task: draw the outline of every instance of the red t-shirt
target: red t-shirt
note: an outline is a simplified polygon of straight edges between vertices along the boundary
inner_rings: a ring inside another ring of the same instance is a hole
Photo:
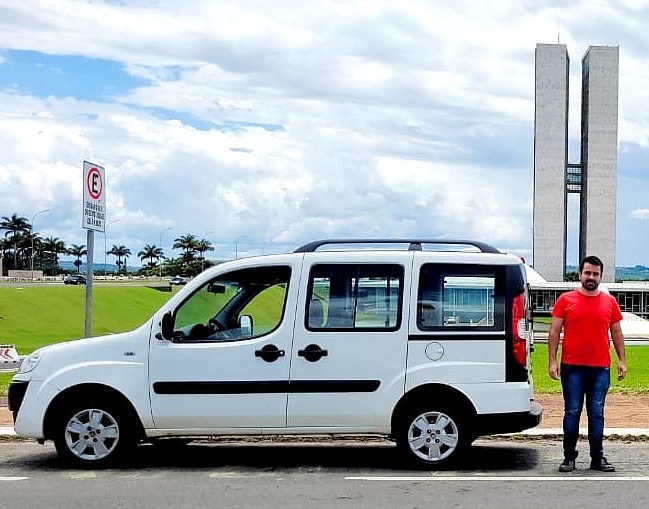
[[[622,321],[622,315],[618,304],[614,297],[601,291],[595,296],[586,296],[577,289],[560,295],[552,311],[552,316],[563,319],[564,335],[562,349],[561,362],[566,364],[602,367],[607,367],[611,364],[609,335],[610,325]]]

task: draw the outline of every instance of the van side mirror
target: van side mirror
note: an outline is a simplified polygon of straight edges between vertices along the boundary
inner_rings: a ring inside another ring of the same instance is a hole
[[[173,328],[174,322],[172,314],[168,311],[162,316],[161,323],[161,333],[158,335],[156,335],[157,339],[171,340],[173,337]]]
[[[206,289],[208,293],[219,294],[224,294],[225,292],[225,285],[214,283],[210,283],[207,287]]]
[[[252,336],[253,332],[253,321],[252,316],[248,315],[242,315],[239,319],[239,325],[241,332],[242,336],[247,337]]]

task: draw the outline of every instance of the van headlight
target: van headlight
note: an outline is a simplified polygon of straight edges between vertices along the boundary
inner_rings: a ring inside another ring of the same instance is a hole
[[[18,370],[18,373],[26,373],[31,371],[35,369],[40,361],[41,357],[41,353],[39,349],[25,357],[22,361]]]

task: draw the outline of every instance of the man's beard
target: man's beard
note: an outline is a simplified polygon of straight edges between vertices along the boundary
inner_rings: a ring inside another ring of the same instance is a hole
[[[592,280],[587,280],[587,281],[583,283],[583,286],[586,290],[591,291],[595,290],[598,288],[598,284],[596,281]]]

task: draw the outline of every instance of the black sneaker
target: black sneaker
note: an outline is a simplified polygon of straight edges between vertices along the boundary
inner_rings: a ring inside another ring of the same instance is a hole
[[[559,467],[559,471],[562,472],[570,472],[574,470],[575,470],[576,466],[575,465],[575,459],[568,459],[566,457]]]
[[[596,459],[592,459],[591,462],[590,469],[605,472],[614,472],[615,468],[612,464],[608,462],[607,458],[602,456],[601,458]]]

